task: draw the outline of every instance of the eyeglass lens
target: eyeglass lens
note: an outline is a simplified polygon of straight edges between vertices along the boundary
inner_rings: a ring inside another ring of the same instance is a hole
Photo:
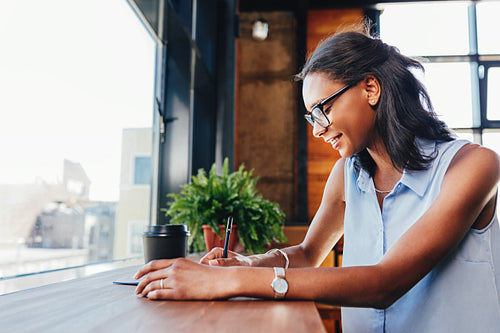
[[[313,120],[323,127],[326,127],[330,125],[330,121],[329,120],[319,106],[315,108],[314,108],[311,113]]]
[[[330,123],[325,114],[323,113],[319,107],[317,107],[313,109],[311,113],[309,113],[304,116],[310,125],[314,127],[315,122],[318,122],[319,125],[326,128],[330,125]]]
[[[326,128],[332,124],[326,115],[323,110],[324,104],[331,102],[335,98],[339,96],[351,87],[351,85],[347,85],[342,88],[324,100],[320,103],[319,103],[312,109],[311,113],[309,113],[304,116],[307,121],[314,127],[315,122],[318,122],[319,125]]]

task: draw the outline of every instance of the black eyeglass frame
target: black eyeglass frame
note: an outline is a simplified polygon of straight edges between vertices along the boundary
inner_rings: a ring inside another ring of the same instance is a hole
[[[323,109],[325,105],[352,87],[352,85],[345,85],[345,86],[312,107],[311,112],[305,113],[304,117],[310,125],[314,127],[315,121],[318,121],[318,124],[324,128],[330,127],[331,123]],[[319,118],[313,114],[316,113],[323,116],[323,118]],[[322,122],[322,120],[326,120],[327,123]],[[319,112],[315,110],[321,111]]]

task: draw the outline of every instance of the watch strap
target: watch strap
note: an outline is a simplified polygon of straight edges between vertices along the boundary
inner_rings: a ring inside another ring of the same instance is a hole
[[[274,293],[274,298],[277,299],[283,299],[288,291],[288,283],[285,277],[285,269],[281,267],[273,267],[275,273],[275,277],[271,285],[273,289]],[[280,290],[280,286],[285,286],[285,290]]]
[[[274,267],[275,277],[276,278],[285,278],[285,269],[281,267]]]

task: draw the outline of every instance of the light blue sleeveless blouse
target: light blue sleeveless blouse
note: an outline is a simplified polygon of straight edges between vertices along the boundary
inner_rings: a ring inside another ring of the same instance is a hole
[[[342,308],[342,324],[344,333],[381,332],[419,332],[423,333],[464,332],[500,332],[500,229],[496,214],[488,226],[481,230],[471,229],[456,249],[415,286],[386,310],[346,307]],[[428,208],[439,194],[442,181],[449,164],[456,152],[469,141],[457,140],[449,142],[438,142],[418,139],[417,143],[425,155],[438,154],[427,170],[414,172],[404,171],[401,179],[384,201],[382,212],[378,204],[372,178],[365,170],[355,171],[353,158],[348,158],[345,163],[345,189],[346,203],[343,266],[355,266],[377,264],[386,252],[400,237]]]

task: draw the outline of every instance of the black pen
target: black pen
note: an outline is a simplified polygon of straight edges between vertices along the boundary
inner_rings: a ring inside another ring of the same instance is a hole
[[[223,252],[223,258],[227,258],[228,252],[229,240],[232,227],[233,219],[232,217],[228,217],[226,229],[225,242]]]

